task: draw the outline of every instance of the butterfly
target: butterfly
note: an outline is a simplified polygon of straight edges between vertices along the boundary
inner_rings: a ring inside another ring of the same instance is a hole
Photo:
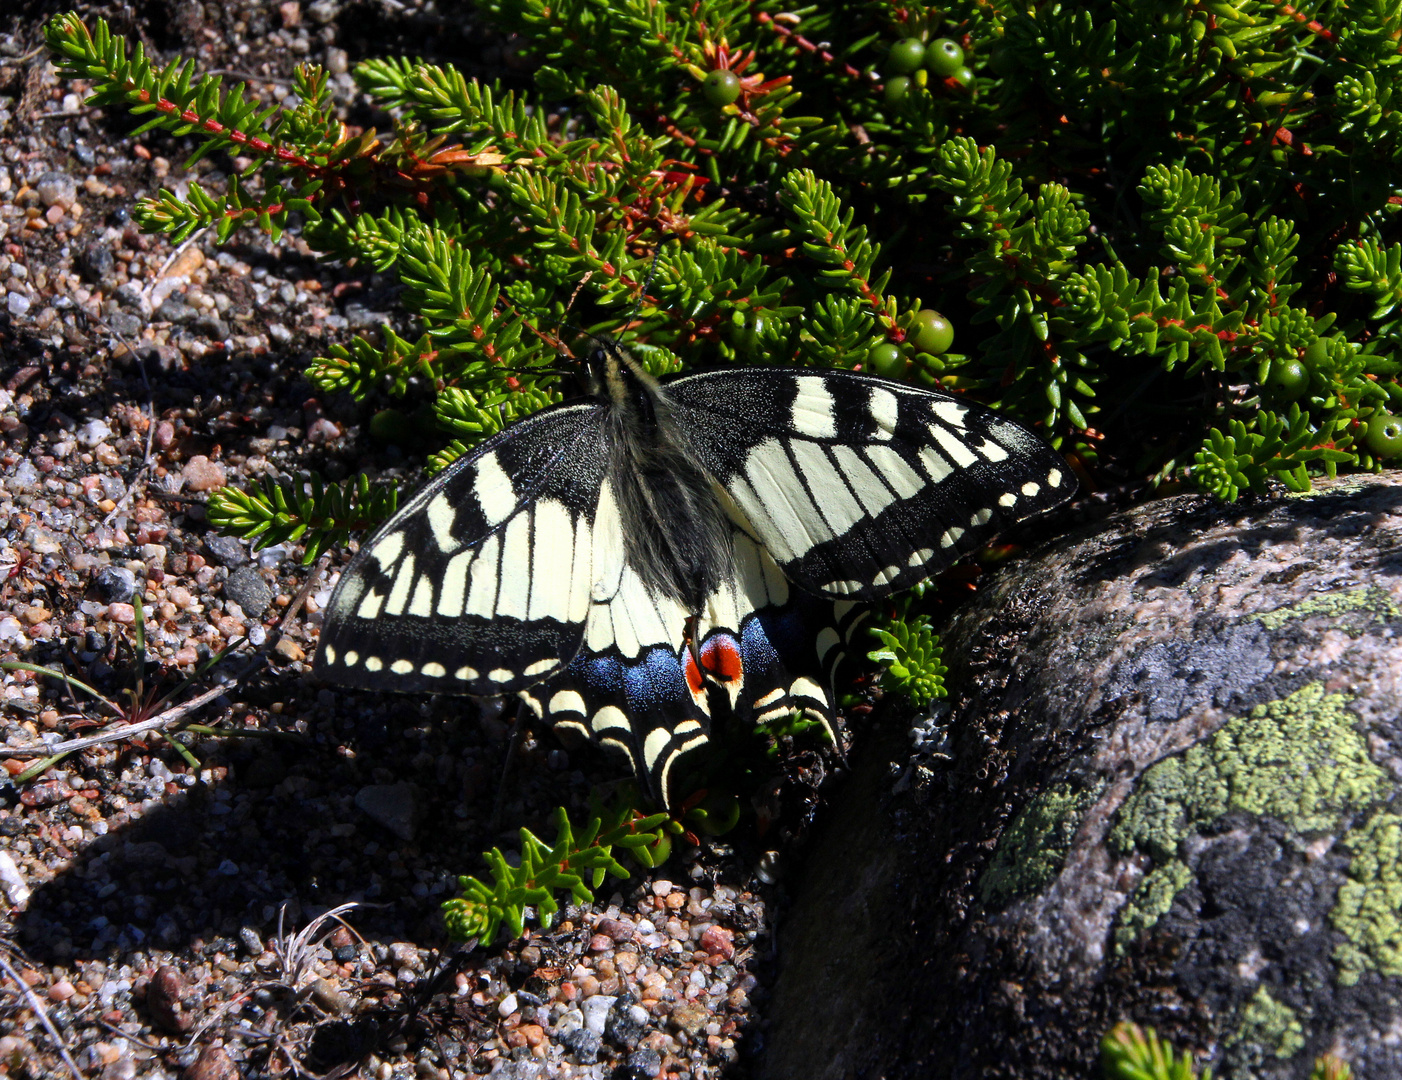
[[[314,672],[328,681],[353,687],[519,698],[537,718],[624,752],[651,793],[669,807],[686,797],[687,762],[705,747],[714,724],[764,722],[799,713],[832,729],[832,671],[856,643],[870,602],[918,583],[1019,521],[1069,500],[1077,485],[1063,459],[1037,436],[983,406],[947,394],[845,369],[733,368],[653,379],[631,354],[612,339],[596,338],[587,361],[590,395],[545,409],[503,430],[425,485],[366,542],[339,580],[325,615]]]

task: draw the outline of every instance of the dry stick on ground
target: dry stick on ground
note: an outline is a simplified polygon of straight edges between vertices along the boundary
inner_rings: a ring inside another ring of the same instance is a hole
[[[31,1008],[52,1039],[64,1061],[75,1080],[84,1080],[83,1075],[70,1053],[62,1037],[48,1015],[41,1001],[21,976],[9,962],[2,951],[0,951],[0,966],[27,1000]]]
[[[272,635],[258,650],[249,666],[229,683],[212,687],[188,701],[165,710],[157,716],[147,720],[105,730],[99,734],[58,743],[32,743],[5,749],[12,756],[46,756],[77,751],[96,745],[126,739],[144,732],[166,728],[220,695],[228,693],[231,688],[265,662],[267,649],[276,640]],[[280,639],[282,626],[297,613],[320,578],[330,558],[324,556],[294,599],[275,624]]]

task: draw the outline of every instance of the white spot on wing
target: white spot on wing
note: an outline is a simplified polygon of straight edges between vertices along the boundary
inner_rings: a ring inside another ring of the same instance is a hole
[[[1021,492],[1028,497],[1034,497],[1040,492],[1040,485],[1032,481],[1028,481],[1022,485]]]
[[[469,666],[464,665],[456,670],[454,673],[455,678],[462,681],[474,681],[479,678],[479,674],[477,670]]]
[[[364,665],[367,670],[373,673],[382,670],[384,665],[381,659],[375,655],[366,657]]]
[[[349,650],[345,655],[344,662],[347,666],[355,666],[359,660],[359,655],[357,651],[353,650]]]
[[[864,453],[887,484],[891,486],[899,499],[906,499],[913,496],[925,487],[926,482],[893,448],[882,445],[864,447]]]
[[[385,595],[377,590],[373,590],[365,595],[357,609],[356,613],[359,618],[366,619],[378,619],[385,600]]]
[[[420,670],[424,676],[435,678],[440,678],[446,676],[447,672],[445,667],[441,664],[436,662],[428,662],[423,665]]]
[[[451,616],[458,616],[462,614],[467,592],[469,573],[473,560],[477,557],[478,551],[468,550],[453,556],[448,562],[444,570],[440,584],[440,592],[437,608],[438,613]]]
[[[404,675],[408,674],[414,670],[414,664],[410,661],[406,659],[401,659],[392,663],[390,667],[391,672],[397,675]]]
[[[1062,474],[1060,470],[1056,468],[1052,468],[1048,475],[1047,480],[1048,485],[1053,488],[1059,487],[1062,481]]]
[[[531,620],[549,618],[561,622],[567,621],[570,607],[570,578],[564,571],[570,564],[572,531],[570,514],[562,502],[552,499],[539,502],[533,509],[532,548],[529,616]]]
[[[403,531],[396,531],[384,537],[371,548],[370,555],[382,568],[388,569],[398,558],[404,547],[405,539]]]
[[[511,479],[502,468],[497,455],[494,451],[483,456],[475,465],[476,475],[473,489],[484,517],[490,526],[496,526],[509,517],[519,501]]]
[[[795,430],[810,437],[827,439],[834,438],[836,434],[835,404],[825,379],[819,376],[799,376],[795,381],[797,392],[791,411],[791,424]]]
[[[670,741],[671,735],[667,730],[660,728],[653,728],[646,737],[643,748],[644,761],[648,769],[652,769],[659,757]]]
[[[503,533],[500,584],[496,604],[496,614],[524,620],[528,617],[528,608],[531,583],[531,550],[530,515],[522,512],[512,518]]]
[[[819,541],[826,538],[828,531],[797,475],[782,444],[772,437],[754,448],[748,456],[745,470],[755,494],[765,508],[787,547],[798,556],[805,554]]]
[[[495,615],[498,584],[498,568],[500,545],[500,534],[492,534],[481,546],[469,569],[467,600],[462,613],[490,619]]]
[[[976,463],[978,458],[954,433],[937,424],[931,424],[930,430],[934,438],[947,455],[959,467],[966,468]]]
[[[508,669],[502,668],[498,668],[492,670],[487,673],[487,679],[493,682],[504,683],[511,681],[516,677],[515,673]]]
[[[986,507],[977,511],[971,516],[970,523],[971,527],[978,527],[987,523],[992,518],[992,511]]]
[[[617,706],[606,705],[595,712],[588,722],[595,733],[613,729],[631,730],[625,714]]]
[[[890,439],[894,432],[899,414],[899,401],[895,394],[888,390],[880,387],[873,387],[870,392],[869,407],[869,415],[875,426],[875,438],[882,440]]]
[[[868,515],[874,517],[894,501],[895,497],[891,490],[849,445],[836,445],[832,451],[847,481]]]
[[[333,646],[329,644],[323,646],[323,655],[327,664],[335,664],[337,655]]]
[[[838,471],[819,444],[795,439],[790,445],[810,492],[829,528],[831,535],[843,535],[864,518],[864,512]]]
[[[425,509],[425,514],[435,541],[442,552],[447,553],[453,551],[459,546],[455,541],[452,532],[456,516],[456,509],[446,495],[441,492],[430,500]]]
[[[984,439],[976,448],[981,455],[991,462],[996,463],[1006,460],[1009,456],[1007,450],[995,441],[991,439]]]
[[[796,697],[805,697],[826,706],[828,697],[820,685],[805,677],[800,677],[791,684],[789,691],[790,695]]]
[[[421,574],[416,584],[408,606],[408,613],[415,616],[426,618],[432,616],[433,604],[433,584],[427,574]]]
[[[824,628],[817,636],[815,644],[818,657],[820,662],[824,661],[831,650],[840,644],[840,638],[836,630],[830,626]],[[756,707],[762,707],[769,704],[769,699],[756,701]]]
[[[560,665],[560,660],[557,658],[545,658],[529,665],[523,669],[522,674],[528,677],[533,677],[547,672],[552,670]]]
[[[948,548],[953,547],[964,534],[965,530],[961,527],[951,526],[942,534],[940,540],[941,546]]]
[[[908,561],[908,565],[913,568],[921,566],[928,562],[933,556],[933,549],[929,548],[922,548],[912,553]]]
[[[789,548],[782,534],[771,518],[766,508],[743,475],[737,474],[728,481],[727,489],[753,529],[763,537],[766,545],[780,562],[792,562],[798,555]]]
[[[932,447],[923,445],[920,450],[920,460],[934,483],[938,484],[952,473],[953,469],[947,460]]]
[[[412,586],[415,580],[415,557],[411,554],[406,554],[402,558],[396,571],[391,590],[384,609],[386,614],[397,616],[403,613]]]
[[[584,699],[578,692],[571,690],[560,690],[551,697],[548,704],[549,713],[575,713],[584,716],[586,709]]]
[[[939,418],[955,428],[964,429],[964,419],[969,411],[967,407],[957,401],[949,400],[937,400],[932,405],[932,412]]]
[[[584,621],[589,611],[591,585],[592,541],[590,524],[586,516],[582,514],[575,517],[569,589],[568,622],[577,623]]]
[[[603,484],[593,526],[591,598],[596,602],[607,601],[615,595],[619,587],[624,567],[624,540],[621,520],[611,484],[606,480]]]
[[[998,502],[999,505],[1006,508],[1012,508],[1016,505],[1017,499],[1014,493],[1008,492],[999,497]]]

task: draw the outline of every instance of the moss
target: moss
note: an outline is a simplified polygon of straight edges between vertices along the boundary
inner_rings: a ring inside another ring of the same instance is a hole
[[[1116,953],[1120,953],[1143,933],[1152,928],[1170,908],[1178,892],[1192,880],[1192,872],[1186,864],[1176,858],[1152,870],[1147,874],[1121,911],[1115,934]]]
[[[1336,947],[1334,956],[1340,967],[1339,981],[1345,985],[1355,985],[1364,971],[1375,970],[1388,977],[1402,976],[1402,855],[1402,816],[1382,811],[1343,837],[1343,842],[1353,853],[1345,883],[1340,887],[1330,921],[1347,939]]]
[[[1269,612],[1259,613],[1249,616],[1247,621],[1256,621],[1273,631],[1293,620],[1321,614],[1337,618],[1351,612],[1366,612],[1385,618],[1402,617],[1402,608],[1386,589],[1378,586],[1365,586],[1310,598]],[[1361,629],[1349,625],[1346,630],[1355,637],[1362,633]]]
[[[1083,813],[1096,798],[1098,792],[1064,784],[1055,786],[1033,798],[1003,833],[992,861],[980,884],[981,893],[985,903],[999,906],[1019,897],[1037,892],[1059,873]]]
[[[1344,694],[1326,694],[1322,685],[1314,682],[1286,698],[1256,706],[1247,717],[1232,719],[1207,740],[1148,769],[1125,804],[1108,839],[1112,848],[1125,855],[1137,849],[1148,853],[1156,864],[1122,910],[1115,938],[1120,950],[1157,922],[1191,874],[1177,856],[1181,841],[1232,810],[1280,819],[1298,834],[1337,828],[1342,813],[1363,808],[1386,795],[1390,787],[1388,773],[1372,761]],[[1359,897],[1352,920],[1364,940],[1390,933],[1390,962],[1402,965],[1402,933],[1394,919],[1383,927],[1385,902],[1397,911],[1396,898],[1387,902]],[[1361,864],[1357,876],[1364,888],[1390,870],[1399,855],[1394,847],[1391,856],[1375,855],[1373,864]]]
[[[1229,1053],[1230,1058],[1244,1065],[1258,1064],[1267,1056],[1282,1060],[1294,1057],[1305,1045],[1305,1035],[1298,1013],[1289,1006],[1274,999],[1265,987],[1261,986],[1242,1010],[1238,1029],[1227,1041],[1228,1046],[1238,1049],[1236,1053]]]
[[[1298,833],[1333,829],[1342,811],[1363,807],[1387,794],[1388,773],[1371,761],[1344,694],[1325,694],[1322,684],[1312,683],[1284,699],[1256,706],[1247,717],[1232,719],[1207,740],[1148,769],[1122,809],[1108,840],[1121,854],[1143,849],[1161,864],[1174,858],[1181,839],[1232,810],[1278,818]]]

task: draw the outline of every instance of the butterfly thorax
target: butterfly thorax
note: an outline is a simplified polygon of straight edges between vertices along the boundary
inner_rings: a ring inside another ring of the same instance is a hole
[[[686,449],[677,431],[665,390],[613,341],[602,341],[590,359],[607,413],[606,430],[610,457],[609,480],[622,522],[628,563],[651,590],[675,599],[699,615],[712,593],[735,577],[731,524],[715,492],[716,483]]]

